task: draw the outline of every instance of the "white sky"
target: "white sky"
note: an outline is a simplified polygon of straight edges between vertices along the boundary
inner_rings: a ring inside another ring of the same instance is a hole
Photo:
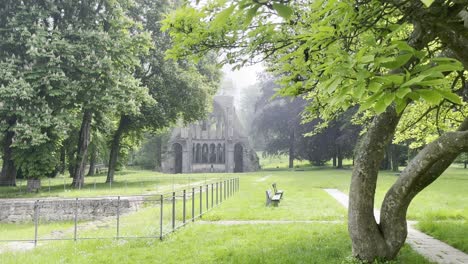
[[[232,65],[225,65],[222,69],[225,75],[225,77],[229,78],[233,81],[235,86],[240,90],[244,89],[251,85],[255,84],[257,81],[257,74],[262,72],[264,71],[264,67],[260,64],[255,64],[257,65],[248,66],[244,67],[239,70],[232,71]]]

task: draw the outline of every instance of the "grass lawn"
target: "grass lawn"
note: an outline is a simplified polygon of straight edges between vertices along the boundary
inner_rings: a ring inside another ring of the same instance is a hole
[[[204,221],[233,220],[333,220],[339,222],[334,224],[313,223],[299,224],[265,224],[228,226],[213,224],[191,224],[165,238],[162,242],[157,239],[125,240],[85,240],[75,243],[68,241],[48,242],[34,250],[23,253],[5,253],[0,255],[0,263],[113,263],[117,262],[130,263],[334,263],[352,263],[349,238],[346,229],[347,211],[337,202],[322,190],[322,188],[336,188],[348,193],[351,171],[316,168],[308,168],[303,171],[278,170],[239,174],[241,178],[239,192],[203,216]],[[437,181],[417,197],[409,209],[409,218],[420,222],[418,228],[465,251],[467,243],[467,198],[464,191],[468,184],[466,170],[451,168]],[[121,216],[120,236],[159,236],[159,207],[149,204],[134,214]],[[112,238],[115,234],[115,218],[95,224],[79,223],[79,238],[98,237]],[[30,237],[32,225],[20,225],[0,224],[0,237],[5,240],[16,236]],[[279,208],[265,207],[265,190],[270,189],[273,182],[277,182],[278,188],[286,191]],[[66,238],[70,238],[71,223],[50,223],[39,227],[40,235],[44,237],[50,236],[52,231],[61,230]],[[387,188],[397,179],[393,174],[384,172],[380,178],[376,198],[376,208],[380,203]],[[394,263],[429,263],[406,246]],[[170,228],[171,202],[167,201],[164,205],[164,232],[168,232]],[[182,224],[181,208],[182,201],[176,200],[176,224]],[[172,181],[161,182],[160,188],[171,190]],[[229,177],[233,174],[210,174],[210,178]],[[195,216],[199,211],[199,196],[195,195]],[[182,182],[176,187],[187,187],[187,183]],[[203,181],[205,176],[199,175],[198,180]],[[193,217],[188,209],[187,219]],[[203,196],[203,207],[206,202]],[[190,199],[187,205],[190,209]],[[195,179],[197,175],[190,175]]]
[[[18,180],[18,186],[14,187],[0,187],[0,198],[51,197],[90,197],[116,195],[131,195],[157,193],[167,192],[183,188],[189,188],[200,183],[209,182],[230,177],[226,174],[163,174],[155,171],[130,169],[128,170],[116,172],[115,180],[112,184],[106,183],[106,175],[100,174],[95,176],[85,177],[85,186],[80,190],[71,188],[72,178],[64,175],[60,175],[55,178],[45,178],[41,180],[42,188],[38,193],[25,193],[26,183],[24,180]]]
[[[148,263],[354,263],[350,257],[350,242],[347,235],[346,226],[342,224],[243,225],[231,226],[203,225],[196,224],[186,227],[162,241],[155,240],[95,240],[74,242],[51,242],[47,247],[43,246],[27,253],[9,253],[0,255],[0,263]],[[429,263],[405,246],[398,258],[394,263]]]

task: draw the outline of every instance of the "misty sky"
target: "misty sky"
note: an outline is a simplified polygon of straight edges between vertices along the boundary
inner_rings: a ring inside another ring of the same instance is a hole
[[[242,69],[234,71],[230,70],[232,69],[232,65],[225,65],[222,69],[225,75],[225,77],[232,79],[236,87],[240,90],[241,90],[247,87],[256,83],[257,79],[257,74],[263,71],[264,69],[262,65],[260,64],[255,64],[257,65],[243,67]]]

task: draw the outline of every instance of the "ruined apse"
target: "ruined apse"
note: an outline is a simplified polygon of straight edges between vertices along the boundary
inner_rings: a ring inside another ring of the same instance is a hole
[[[214,97],[213,112],[208,115],[206,119],[192,123],[184,127],[178,127],[173,129],[170,139],[166,146],[163,156],[162,167],[162,171],[166,173],[188,173],[211,172],[244,172],[255,171],[259,169],[259,165],[258,158],[254,150],[250,146],[241,124],[236,114],[233,102],[233,96],[219,95]]]

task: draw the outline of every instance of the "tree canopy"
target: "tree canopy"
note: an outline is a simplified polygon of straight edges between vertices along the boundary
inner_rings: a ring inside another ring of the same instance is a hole
[[[354,255],[363,260],[371,262],[378,258],[393,259],[406,239],[406,211],[414,196],[439,177],[460,153],[468,150],[468,116],[466,97],[465,71],[468,67],[468,53],[467,1],[398,1],[349,1],[324,0],[312,1],[253,1],[249,0],[229,1],[214,0],[183,7],[166,17],[165,28],[174,39],[175,45],[167,54],[168,58],[186,57],[195,59],[208,50],[215,50],[223,54],[223,62],[239,66],[264,60],[270,70],[280,78],[281,95],[300,96],[308,100],[305,120],[311,120],[318,115],[324,120],[332,120],[350,108],[358,107],[357,116],[365,126],[365,132],[356,148],[355,163],[350,189],[349,228]],[[426,144],[401,174],[384,199],[379,223],[373,215],[375,189],[379,168],[386,148],[394,138],[394,133],[399,130],[403,139],[407,128],[416,129],[420,125],[437,133],[424,140]],[[431,115],[435,118],[435,125],[423,121]]]

